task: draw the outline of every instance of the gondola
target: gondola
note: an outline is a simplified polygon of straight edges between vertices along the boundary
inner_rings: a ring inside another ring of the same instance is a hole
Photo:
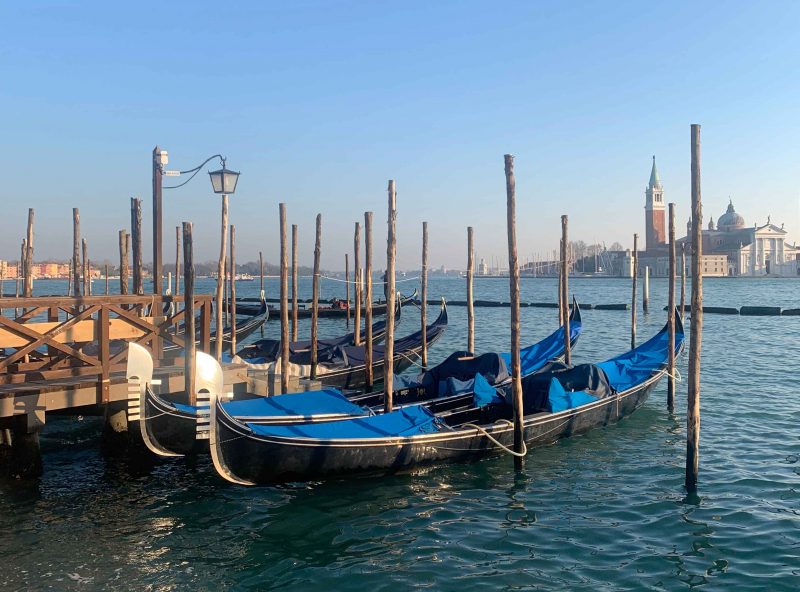
[[[319,318],[345,317],[347,314],[347,303],[343,300],[334,300],[327,305],[323,305],[318,307]],[[252,311],[258,307],[257,304],[247,301],[237,299],[236,304],[237,314],[253,314]],[[312,314],[311,302],[308,301],[299,303],[297,313],[298,318],[310,318]],[[384,315],[386,312],[386,302],[377,301],[372,304],[372,314],[376,316]],[[412,303],[416,300],[417,294],[416,288],[410,296],[400,296],[400,302],[402,306]],[[279,306],[270,303],[269,307],[272,312],[279,313],[280,309]],[[350,311],[351,317],[354,313],[354,304],[351,304]],[[227,311],[230,307],[230,303],[226,300],[225,307]],[[291,307],[289,310],[289,317],[293,315]]]
[[[156,454],[164,456],[178,456],[197,451],[199,446],[195,441],[197,422],[207,425],[209,415],[199,411],[208,405],[200,402],[201,397],[221,393],[221,372],[215,359],[198,351],[195,390],[198,394],[198,405],[192,406],[169,400],[156,394],[146,386],[152,375],[152,359],[150,363],[150,375],[146,373],[147,364],[139,360],[149,355],[146,349],[136,344],[129,344],[128,369],[131,397],[129,401],[129,421],[138,421],[142,440],[146,447]],[[407,368],[419,354],[422,345],[421,330],[404,338],[395,341],[394,368],[398,373]],[[365,385],[365,381],[354,376],[356,372],[364,373],[363,355],[365,347],[343,347],[344,353],[338,356],[360,356],[361,364],[333,369],[330,374],[319,375],[320,379],[333,375],[336,381]],[[447,326],[447,310],[443,300],[440,313],[436,320],[427,327],[427,341],[429,348],[440,338]],[[332,399],[345,399],[338,390],[329,388],[316,392],[321,394],[310,404],[330,405]],[[383,346],[376,345],[372,348],[375,359],[373,366],[374,375],[378,381],[383,371]],[[211,380],[212,376],[219,376],[220,385],[214,389],[202,387],[203,381]],[[280,396],[267,398],[251,396],[250,400],[274,401],[273,406],[277,410],[281,400]],[[245,408],[254,404],[245,400],[230,403]],[[359,405],[348,403],[349,407],[364,411]],[[247,412],[243,412],[242,417],[248,418]],[[330,419],[341,418],[333,414]],[[203,368],[213,368],[209,372]],[[318,368],[323,371],[322,363]]]
[[[280,357],[281,339],[261,339],[239,350],[231,360],[233,363],[243,362],[255,369],[260,365],[273,363]],[[299,340],[290,343],[290,362],[297,364],[308,364],[311,345],[311,340]],[[355,345],[355,332],[351,332],[340,337],[318,340],[318,351],[324,351],[338,347]],[[386,320],[379,320],[372,324],[372,337],[374,343],[378,343],[384,339],[386,331]],[[401,320],[403,306],[398,299],[394,321],[395,329]],[[361,337],[362,341],[366,338],[362,328]]]
[[[435,414],[426,405],[410,405],[389,413],[332,422],[285,425],[261,425],[237,420],[217,401],[211,402],[210,449],[215,467],[222,477],[234,483],[250,485],[313,479],[346,474],[388,474],[435,462],[474,460],[484,456],[510,450],[513,443],[511,389],[508,385],[469,405]],[[523,380],[523,436],[528,450],[616,422],[640,407],[665,373],[668,354],[668,334],[665,326],[657,335],[633,350],[595,365],[587,364],[532,374]],[[676,351],[680,351],[684,340],[683,327],[676,313]]]

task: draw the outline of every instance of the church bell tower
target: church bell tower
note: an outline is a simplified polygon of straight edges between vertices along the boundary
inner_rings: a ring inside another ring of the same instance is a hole
[[[645,245],[646,251],[657,250],[666,243],[665,224],[665,206],[662,186],[656,165],[655,156],[653,156],[653,160],[650,178],[648,186],[645,192],[646,197],[645,212],[646,243]]]

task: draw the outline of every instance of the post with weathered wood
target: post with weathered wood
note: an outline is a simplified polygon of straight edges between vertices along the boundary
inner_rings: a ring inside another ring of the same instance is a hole
[[[321,214],[317,214],[316,221],[316,228],[312,285],[312,314],[311,337],[311,362],[310,377],[313,381],[317,378],[318,348],[318,325],[319,303],[319,283],[320,265],[321,235],[322,229]]]
[[[263,252],[259,251],[259,262],[260,284],[260,298],[265,299],[264,276]]]
[[[686,243],[684,242],[681,246],[681,284],[680,307],[680,312],[681,320],[683,323],[685,316],[686,277]]]
[[[643,297],[642,306],[643,312],[647,313],[649,310],[649,289],[650,269],[649,265],[644,267],[643,286]]]
[[[701,186],[701,158],[700,125],[691,124],[691,166],[692,250],[691,254],[692,284],[690,342],[688,370],[687,425],[686,488],[689,493],[696,493],[699,467],[700,407],[700,378],[703,312],[702,307],[703,298],[702,285],[702,209]]]
[[[195,272],[193,261],[193,239],[192,235],[193,225],[189,222],[182,222],[183,238],[184,280],[184,311],[186,344],[185,349],[185,382],[190,405],[196,404],[195,376],[196,342],[191,336],[196,335],[194,307],[194,276]]]
[[[280,310],[281,332],[281,392],[286,394],[289,390],[289,347],[290,343],[289,328],[288,301],[288,258],[287,239],[286,216],[286,203],[279,203],[280,249]]]
[[[129,268],[129,257],[128,252],[129,234],[124,230],[119,230],[119,243],[120,265],[119,269],[120,291],[120,295],[127,295],[129,292],[128,280]],[[76,282],[75,293],[78,294],[78,288]]]
[[[83,271],[83,294],[87,296],[90,295],[90,286],[91,278],[89,277],[88,266],[88,244],[87,239],[83,238],[82,241],[82,251],[83,263],[82,267]]]
[[[386,295],[387,299],[386,306],[386,338],[384,348],[384,411],[389,414],[393,409],[393,384],[394,370],[393,366],[394,348],[395,285],[396,227],[396,185],[394,180],[388,180],[388,224],[386,281],[388,285]]]
[[[360,224],[356,221],[354,233],[354,269],[355,291],[354,336],[354,344],[357,346],[361,345],[361,298],[362,298],[360,277],[362,272],[360,266]]]
[[[143,286],[142,235],[142,219],[141,200],[138,198],[131,198],[131,231],[133,255],[133,293],[137,295],[143,295],[144,291]]]
[[[505,154],[505,169],[507,200],[507,223],[511,317],[511,358],[514,440],[515,465],[518,469],[522,467],[522,455],[525,449],[524,436],[524,417],[520,365],[520,300],[515,217],[515,188],[514,159],[513,155]]]
[[[230,309],[231,319],[230,323],[231,333],[231,355],[235,355],[236,351],[236,275],[235,250],[235,226],[230,224],[230,284],[231,288],[230,299]]]
[[[636,348],[637,298],[637,287],[638,265],[638,234],[634,234],[632,257],[632,289],[631,312],[631,349]]]
[[[298,225],[292,224],[292,265],[291,269],[292,297],[291,332],[291,339],[293,342],[298,340]]]
[[[221,362],[223,347],[223,310],[224,306],[223,297],[224,286],[226,279],[225,267],[228,223],[228,195],[223,193],[222,198],[221,231],[220,252],[218,264],[218,274],[216,290],[216,329],[215,354],[217,361]]]
[[[78,208],[73,208],[73,254],[72,258],[73,280],[73,296],[77,298],[81,296],[80,279],[80,244],[81,240],[80,235],[80,216]]]
[[[428,230],[427,221],[423,221],[422,226],[422,261],[421,284],[421,305],[420,309],[421,325],[421,339],[422,343],[421,360],[421,364],[423,368],[427,368],[427,320],[426,316],[427,304],[427,290],[428,268]]]
[[[24,296],[27,297],[31,297],[33,290],[33,239],[34,217],[34,209],[29,207],[28,215],[26,249],[25,262],[25,273]]]
[[[372,319],[372,226],[373,212],[365,212],[364,216],[365,242],[365,291],[364,295],[365,309],[365,376],[367,388],[369,391],[373,385],[373,370],[372,366],[373,350]]]
[[[345,252],[345,277],[346,299],[346,327],[349,328],[350,322],[350,293],[349,270],[349,254]]]
[[[565,299],[563,289],[563,263],[565,260],[563,239],[560,239],[559,243],[558,260],[557,271],[556,271],[558,279],[558,319],[559,325],[563,324]]]
[[[108,264],[105,264],[104,268],[105,284],[105,295],[109,295],[109,268]]]
[[[469,226],[467,229],[468,254],[467,252],[467,286],[466,290],[467,296],[467,351],[471,352],[475,352],[474,329],[473,279],[474,258],[473,227]]]
[[[669,412],[672,413],[674,409],[675,369],[675,294],[676,268],[675,229],[675,204],[670,202],[668,207],[669,259],[668,312],[668,363],[667,370],[668,374],[667,395],[667,407]]]
[[[561,320],[561,324],[564,328],[564,361],[567,366],[571,365],[571,334],[570,323],[569,294],[568,281],[569,277],[568,256],[568,215],[561,215],[562,239],[561,238],[562,247],[562,270],[561,268],[562,283],[563,315]]]
[[[18,272],[17,274],[19,279],[18,284],[17,290],[18,296],[20,293],[24,294],[25,284],[25,272],[27,265],[26,261],[27,251],[27,239],[22,239],[20,251],[20,263],[18,267]]]
[[[230,320],[229,321],[230,311],[230,276],[228,270],[229,260],[227,254],[224,263],[225,274],[224,287],[224,301],[226,304],[224,314],[225,314],[224,323],[226,327],[229,326]]]
[[[175,270],[175,274],[174,295],[177,296],[180,294],[180,269],[181,265],[180,263],[181,241],[181,228],[178,226],[176,226],[176,247]]]

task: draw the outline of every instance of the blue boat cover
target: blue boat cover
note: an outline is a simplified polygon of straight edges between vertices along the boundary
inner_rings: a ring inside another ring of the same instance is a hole
[[[355,419],[309,424],[265,426],[247,423],[248,427],[257,435],[290,438],[305,438],[326,440],[331,439],[363,439],[397,437],[405,437],[436,432],[440,431],[440,425],[435,416],[424,406],[410,406],[389,413]]]
[[[541,369],[548,361],[553,359],[562,355],[564,346],[564,328],[560,326],[557,330],[544,339],[520,351],[521,371],[521,376],[526,376]],[[581,334],[582,328],[581,322],[577,321],[570,321],[570,336],[573,341]],[[502,353],[501,355],[509,367],[511,366],[511,357],[510,353]]]
[[[337,389],[324,389],[324,390],[296,393],[225,402],[222,406],[228,414],[236,418],[256,418],[299,416],[311,419],[314,415],[328,414],[335,414],[361,416],[367,413],[363,408],[351,402]],[[201,407],[174,403],[174,407],[180,411],[191,414],[196,415]]]
[[[479,408],[490,404],[503,402],[504,398],[499,395],[496,388],[490,384],[482,374],[476,374],[473,384],[473,399],[475,406]]]

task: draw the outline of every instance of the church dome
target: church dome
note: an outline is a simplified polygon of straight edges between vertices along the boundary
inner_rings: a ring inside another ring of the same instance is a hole
[[[725,214],[720,217],[717,222],[717,228],[720,230],[732,230],[745,227],[745,221],[743,217],[735,211],[735,210],[731,200]]]

